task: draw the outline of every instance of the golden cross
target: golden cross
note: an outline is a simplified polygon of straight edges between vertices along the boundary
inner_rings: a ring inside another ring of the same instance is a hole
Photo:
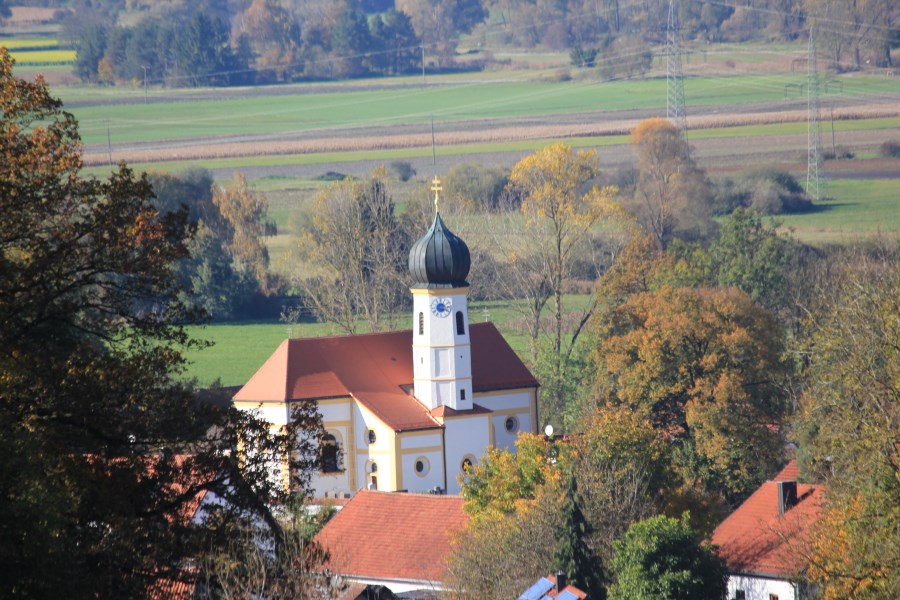
[[[435,212],[438,212],[439,193],[442,189],[439,178],[435,176],[432,182],[431,190],[435,192],[434,203],[435,208]]]

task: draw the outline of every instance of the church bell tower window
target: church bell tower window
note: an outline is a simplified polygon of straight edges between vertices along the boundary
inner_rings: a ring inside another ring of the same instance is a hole
[[[464,316],[462,311],[458,311],[455,313],[456,325],[456,331],[457,335],[465,335],[465,329]]]

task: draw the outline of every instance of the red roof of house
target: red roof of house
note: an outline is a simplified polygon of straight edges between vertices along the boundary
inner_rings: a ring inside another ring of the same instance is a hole
[[[436,428],[439,424],[423,405],[402,388],[413,384],[412,330],[394,332],[286,340],[281,345],[234,397],[235,401],[251,402],[312,400],[352,396],[396,431]],[[537,382],[492,323],[471,324],[470,337],[472,358],[473,390],[477,392],[537,386]]]
[[[787,577],[799,574],[805,569],[804,550],[809,541],[808,534],[810,527],[820,515],[825,491],[823,486],[804,484],[797,484],[797,504],[789,509],[782,515],[778,515],[778,481],[788,481],[785,477],[797,472],[796,462],[792,461],[778,476],[777,481],[767,481],[737,509],[717,527],[713,534],[712,542],[719,546],[719,551],[732,571]]]
[[[381,492],[364,490],[359,492],[325,526],[314,539],[331,554],[327,567],[344,576],[386,580],[409,580],[423,582],[440,582],[445,574],[447,557],[451,549],[451,536],[464,527],[469,518],[462,509],[463,498],[455,496]]]
[[[799,477],[799,469],[796,460],[791,460],[772,480],[776,482],[781,481],[797,481]]]

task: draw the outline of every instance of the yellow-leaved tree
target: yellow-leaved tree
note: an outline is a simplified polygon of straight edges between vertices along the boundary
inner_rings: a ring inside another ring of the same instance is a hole
[[[600,221],[608,221],[616,228],[621,228],[629,219],[614,200],[618,190],[614,187],[600,187],[595,182],[600,170],[595,151],[577,151],[563,144],[554,144],[522,159],[512,168],[509,186],[521,199],[521,212],[526,221],[521,240],[521,252],[528,259],[520,258],[519,262],[527,265],[532,278],[537,277],[552,302],[553,317],[548,350],[537,362],[539,378],[544,389],[544,414],[559,425],[566,425],[560,414],[565,406],[566,387],[569,379],[568,367],[579,336],[595,306],[595,301],[590,301],[580,314],[578,320],[567,326],[565,322],[564,299],[576,262],[592,255],[592,244],[601,228]],[[537,338],[533,342],[537,350]]]

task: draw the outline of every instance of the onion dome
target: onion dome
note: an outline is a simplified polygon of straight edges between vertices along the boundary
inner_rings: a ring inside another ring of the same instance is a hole
[[[446,287],[465,287],[469,285],[466,280],[471,264],[469,249],[463,240],[455,235],[444,225],[439,212],[436,211],[433,223],[426,234],[412,245],[409,256],[409,267],[415,287],[441,288]]]

